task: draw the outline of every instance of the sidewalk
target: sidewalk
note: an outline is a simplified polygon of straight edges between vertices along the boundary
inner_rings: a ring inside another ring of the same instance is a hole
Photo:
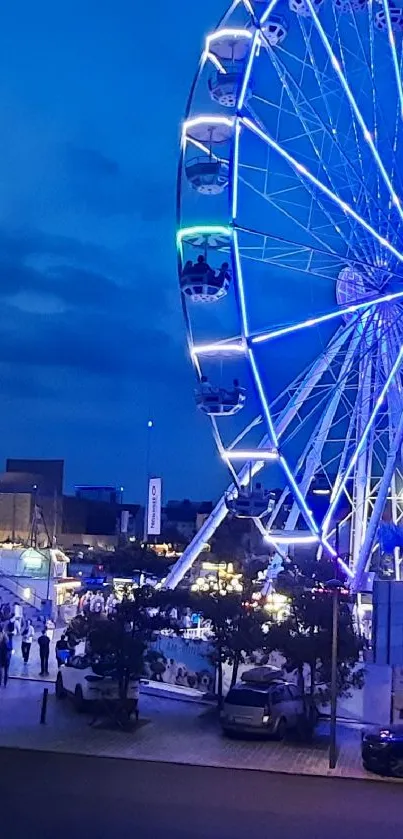
[[[37,642],[38,634],[32,644],[29,662],[25,665],[22,658],[21,647],[21,636],[14,636],[13,653],[11,660],[9,674],[10,679],[19,679],[27,681],[48,682],[55,683],[58,670],[55,653],[55,645],[62,633],[63,629],[56,629],[50,645],[49,666],[49,675],[40,677],[40,666],[39,647]],[[200,702],[205,703],[199,690],[160,682],[149,681],[143,683],[143,692],[152,695],[186,701]]]
[[[36,636],[31,646],[29,661],[27,665],[24,664],[21,651],[21,636],[17,635],[13,637],[13,650],[10,665],[9,675],[10,679],[14,678],[47,682],[50,681],[54,682],[57,674],[57,665],[55,653],[55,643],[60,637],[63,631],[62,629],[55,629],[53,638],[50,644],[49,665],[49,675],[45,677],[40,677],[40,661],[38,639],[40,632],[36,632]]]
[[[142,694],[140,700],[140,726],[130,733],[109,727],[108,721],[101,720],[91,726],[92,714],[77,715],[69,700],[57,701],[50,686],[46,726],[39,723],[43,686],[36,681],[11,680],[6,689],[0,689],[0,746],[132,759],[171,762],[183,764],[249,769],[307,775],[352,778],[389,782],[367,772],[362,768],[360,758],[360,730],[344,726],[338,726],[339,755],[337,768],[331,772],[328,768],[328,748],[327,723],[319,728],[316,740],[312,745],[288,742],[282,743],[260,740],[231,740],[222,736],[217,718],[212,708],[197,702],[186,702]]]

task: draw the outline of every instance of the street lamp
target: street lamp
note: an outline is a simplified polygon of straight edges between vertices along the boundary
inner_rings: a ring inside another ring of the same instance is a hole
[[[337,578],[338,572],[339,542],[339,523],[337,521],[335,531],[335,542],[336,556],[334,561],[335,573],[335,579],[330,580],[326,585],[332,589],[332,637],[331,660],[331,702],[330,725],[329,764],[329,769],[334,769],[337,762],[337,746],[336,737],[337,715],[337,663],[338,641],[339,605],[339,591],[342,586],[341,581]]]
[[[149,419],[147,423],[146,453],[146,497],[144,519],[144,526],[143,539],[145,543],[148,541],[148,496],[149,492],[150,472],[151,444],[151,438],[153,426],[154,424],[152,419]]]

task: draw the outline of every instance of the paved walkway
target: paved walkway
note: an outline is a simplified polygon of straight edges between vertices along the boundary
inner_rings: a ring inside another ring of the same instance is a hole
[[[28,665],[24,665],[21,652],[21,636],[17,635],[13,637],[13,650],[10,665],[9,676],[16,678],[43,681],[55,681],[57,672],[57,665],[55,653],[55,643],[62,634],[62,630],[56,628],[50,645],[49,666],[49,676],[45,677],[40,677],[40,665],[39,646],[37,640],[41,632],[37,632],[34,640],[32,643]]]
[[[294,743],[281,743],[257,740],[232,740],[223,737],[212,709],[195,702],[184,702],[142,694],[140,702],[141,726],[131,733],[111,729],[104,720],[91,727],[91,714],[77,715],[69,700],[57,701],[51,688],[46,726],[39,723],[43,686],[39,682],[16,680],[10,681],[6,689],[0,689],[0,746],[46,750],[79,754],[161,761],[205,766],[254,769],[295,774],[378,779],[362,769],[360,758],[360,733],[358,729],[340,726],[338,734],[340,749],[337,768],[333,772],[328,770],[328,739],[325,727],[319,729],[316,742],[310,746]]]

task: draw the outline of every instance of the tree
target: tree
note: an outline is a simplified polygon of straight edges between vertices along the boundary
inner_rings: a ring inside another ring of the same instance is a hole
[[[311,704],[319,683],[322,700],[327,699],[331,676],[332,618],[333,589],[326,584],[334,578],[334,564],[326,560],[318,561],[314,559],[305,561],[303,568],[294,566],[279,574],[276,583],[276,590],[290,598],[290,615],[284,622],[271,624],[267,637],[267,643],[271,650],[277,650],[283,654],[290,669],[297,669],[301,686],[303,682],[303,672],[305,664],[309,667]],[[338,671],[338,695],[348,695],[352,686],[363,686],[363,670],[356,667],[362,645],[361,641],[355,632],[349,595],[345,592],[339,596]]]
[[[267,621],[267,616],[260,611],[256,611],[244,595],[231,593],[223,594],[217,592],[201,593],[180,589],[181,590],[159,592],[154,602],[162,609],[168,610],[174,607],[178,609],[190,609],[194,612],[202,614],[205,620],[210,621],[211,625],[211,648],[210,659],[217,668],[217,695],[219,707],[223,698],[223,664],[228,663],[233,665],[231,684],[235,683],[237,676],[239,665],[243,660],[244,655],[263,648],[265,643],[265,636],[262,630],[262,624]],[[181,630],[177,627],[179,635]]]
[[[241,564],[245,557],[245,541],[249,533],[250,524],[248,520],[244,519],[227,516],[215,533],[211,541],[211,552],[218,561],[231,562]]]
[[[119,702],[115,714],[115,720],[120,724],[130,719],[131,703],[128,699],[128,687],[131,679],[140,679],[144,669],[144,656],[148,642],[154,638],[156,632],[166,626],[166,620],[163,614],[150,615],[149,611],[154,594],[154,589],[148,585],[133,590],[130,596],[124,597],[113,615],[108,618],[103,614],[99,615],[90,613],[86,616],[78,615],[71,621],[68,631],[75,641],[86,640],[86,652],[92,657],[93,665],[100,671],[116,676],[119,686]]]
[[[162,577],[167,574],[173,561],[159,556],[146,545],[135,542],[121,547],[108,557],[108,564],[111,572],[129,576],[132,576],[135,571],[145,572],[158,577]]]

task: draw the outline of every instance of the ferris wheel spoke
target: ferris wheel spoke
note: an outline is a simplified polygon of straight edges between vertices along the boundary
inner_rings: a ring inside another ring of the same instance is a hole
[[[296,216],[289,211],[281,204],[275,201],[271,195],[261,191],[243,176],[241,174],[239,177],[240,182],[257,194],[265,201],[280,212],[302,231],[306,234],[306,227]],[[335,249],[330,246],[328,242],[319,236],[317,232],[311,229],[308,234],[329,253],[337,255]],[[242,228],[241,224],[237,224],[238,229]]]
[[[392,300],[399,300],[403,299],[403,292],[397,292],[394,294],[383,295],[373,299],[369,298],[364,301],[343,308],[341,307],[331,312],[293,324],[274,329],[269,332],[259,333],[251,333],[249,339],[253,344],[257,344],[265,342],[278,337],[336,319],[341,316],[358,312],[388,303]]]
[[[335,418],[346,382],[346,377],[350,369],[353,358],[362,340],[360,332],[355,330],[350,341],[337,381],[337,386],[333,388],[333,392],[319,424],[314,430],[309,441],[309,447],[306,455],[304,472],[299,486],[302,493],[306,497],[313,478],[322,462],[323,452],[328,436],[329,430]],[[295,501],[286,521],[285,529],[292,530],[296,527],[299,513]]]
[[[383,7],[387,26],[388,40],[391,52],[396,84],[400,106],[400,116],[403,120],[403,89],[401,80],[399,63],[396,50],[395,37],[393,32],[388,0],[382,0]]]
[[[369,43],[369,58],[366,63],[368,68],[370,90],[372,91],[372,101],[374,136],[376,145],[378,145],[379,129],[380,125],[385,125],[387,121],[383,103],[383,96],[377,97],[377,91],[375,63],[374,36],[374,29],[372,11],[372,0],[367,6],[368,37]],[[395,127],[391,137],[388,130],[386,134],[389,151],[392,157],[390,178],[393,188],[396,181],[401,192],[403,191],[403,184],[397,161],[396,154],[398,134],[402,124],[401,119],[401,107],[398,99],[396,111]],[[402,236],[392,220],[392,213],[397,209],[393,203],[389,203],[388,214],[387,235],[391,237],[395,245]],[[358,29],[355,12],[353,18],[358,40],[365,56],[365,51],[361,36]],[[380,197],[380,173],[377,169],[376,187],[378,196]],[[379,212],[379,229],[381,229],[383,218]]]
[[[386,239],[382,236],[349,205],[343,201],[324,184],[303,165],[290,154],[268,134],[264,132],[254,123],[248,117],[241,117],[243,124],[260,137],[266,143],[278,152],[281,157],[286,160],[293,170],[316,187],[334,203],[338,205],[342,212],[352,217],[358,224],[375,238],[383,247],[387,251],[391,253],[401,262],[403,261],[403,254],[398,250]]]
[[[352,252],[358,260],[362,260],[362,254],[366,252],[362,238],[357,240],[354,247],[352,239],[356,236],[355,229],[356,225],[352,220],[353,216],[344,213],[342,220],[336,220],[330,211],[319,197],[314,185],[302,177],[302,171],[297,166],[294,170],[294,176],[309,194],[310,198],[310,206],[307,222],[301,223],[298,219],[296,213],[298,205],[291,192],[295,192],[295,184],[287,188],[264,195],[267,200],[280,211],[284,212],[305,231],[318,238],[318,232],[322,231],[328,235],[336,231],[339,237],[345,244],[347,253]],[[317,157],[320,153],[313,139],[313,133],[307,130],[306,125],[304,133],[293,137],[294,141],[303,136],[309,139]],[[327,224],[319,225],[318,221],[312,222],[313,207],[318,208],[323,216],[327,220]],[[256,125],[264,134],[265,126],[249,106],[248,111],[253,118]],[[293,207],[294,213],[287,212],[284,207],[286,193],[290,192],[289,206]],[[347,224],[350,232],[348,237],[343,229],[341,224]],[[331,190],[325,192],[328,188],[325,183],[321,194],[328,195]],[[323,237],[320,241],[325,245]],[[342,204],[339,198],[339,207]]]
[[[364,164],[359,141],[356,118],[353,107],[351,102],[349,102],[351,117],[351,129],[353,133],[357,152],[357,157],[363,180],[364,180]],[[346,59],[343,47],[343,40],[340,35],[338,16],[332,3],[332,10],[336,36],[344,74],[346,77]],[[374,222],[370,207],[367,202],[367,208],[370,221],[372,226],[379,224],[380,214],[378,210],[377,218]],[[358,42],[362,48],[362,43],[358,31],[353,13],[349,16],[353,18],[356,33]],[[379,195],[379,169],[376,167],[377,191],[377,195]],[[379,244],[376,248],[374,244],[374,251],[379,254]],[[368,68],[365,61],[363,66],[364,72]],[[371,86],[374,90],[374,86],[371,83]],[[367,191],[364,195],[367,196]],[[363,52],[365,59],[365,52]]]
[[[298,406],[299,412],[302,407],[309,407],[309,401],[314,403],[305,414],[303,419],[300,418],[300,424],[286,438],[285,443],[289,444],[297,435],[305,425],[313,421],[314,416],[322,415],[328,401],[333,398],[335,392],[340,390],[340,399],[346,406],[345,416],[340,416],[338,422],[350,416],[352,411],[357,410],[355,406],[347,395],[347,390],[349,386],[349,380],[356,372],[353,366],[353,361],[357,361],[357,376],[359,372],[359,366],[362,360],[372,353],[372,348],[367,339],[368,331],[376,315],[372,315],[362,326],[362,333],[358,332],[353,323],[351,335],[360,334],[360,352],[356,348],[355,356],[350,357],[351,361],[350,367],[346,369],[344,373],[340,375],[340,365],[344,365],[344,358],[349,352],[348,345],[340,348],[337,356],[333,356],[326,370],[332,375],[333,384],[328,386],[324,393],[318,395],[313,391],[305,398],[301,402]],[[338,373],[334,374],[333,363],[339,361]]]
[[[239,223],[235,223],[235,228],[241,233],[250,234],[255,243],[250,245],[240,245],[242,256],[247,259],[252,259],[320,277],[329,280],[335,285],[338,280],[337,272],[347,265],[354,269],[364,272],[369,286],[373,287],[375,295],[379,288],[371,278],[371,274],[374,270],[374,263],[363,259],[358,260],[353,257],[341,256],[335,252],[329,253],[326,249],[311,245],[307,245],[295,240],[291,240],[261,229],[247,227]],[[401,273],[397,273],[388,267],[387,272],[389,279],[401,284],[402,282]],[[256,238],[262,241],[260,245],[256,243]]]
[[[396,194],[387,172],[376,147],[371,134],[366,124],[359,107],[348,82],[342,70],[340,63],[333,50],[325,31],[322,26],[311,0],[306,0],[308,6],[317,30],[324,47],[328,54],[335,72],[354,112],[355,117],[362,131],[363,137],[369,148],[393,203],[396,207],[400,217],[403,221],[403,212],[399,198]]]
[[[300,121],[304,133],[311,145],[317,160],[321,160],[321,168],[324,172],[327,178],[328,183],[334,192],[336,187],[330,168],[327,164],[322,155],[315,136],[317,131],[313,131],[301,106],[303,103],[305,111],[311,105],[306,99],[303,91],[291,74],[280,62],[272,49],[270,55],[271,62],[277,73],[284,90],[286,90],[289,98]],[[357,257],[361,256],[361,251],[365,251],[363,237],[359,238],[356,226],[349,217],[350,229],[350,240],[342,229],[339,234],[345,242],[348,250],[352,250]],[[324,129],[323,124],[319,120],[320,134],[326,133],[331,137],[330,130]],[[314,200],[318,201],[313,190],[311,193],[311,206],[310,215],[311,217]],[[331,216],[322,205],[320,209],[332,220]],[[351,200],[355,200],[354,192],[350,188],[351,196]],[[289,81],[292,81],[296,89],[295,94]],[[288,143],[292,139],[299,139],[297,138],[288,138]],[[354,237],[357,240],[353,243]]]
[[[349,178],[344,179],[349,186],[353,201],[357,201],[360,194],[360,189],[363,192],[370,222],[373,226],[373,212],[381,213],[380,205],[376,203],[376,196],[370,192],[365,175],[362,157],[359,145],[356,137],[356,158],[359,168],[358,172],[351,159],[351,155],[347,154],[342,144],[339,140],[337,124],[328,103],[328,98],[324,86],[323,75],[320,71],[315,60],[314,54],[304,21],[299,18],[299,23],[302,35],[305,41],[307,50],[317,83],[322,95],[322,100],[325,106],[328,122],[328,126],[322,119],[318,111],[315,112],[332,144],[337,151],[348,172],[353,175],[357,189],[354,190]]]
[[[396,152],[398,147],[398,143],[399,135],[401,135],[403,128],[402,116],[400,102],[398,100],[396,107],[396,111],[394,133],[392,146],[393,152],[391,171],[391,180],[393,184],[395,180],[399,180],[400,190],[401,188],[401,182],[400,167],[398,164]],[[400,77],[403,72],[403,42],[401,48],[399,71]],[[392,207],[390,207],[388,216],[390,221],[392,213]]]

